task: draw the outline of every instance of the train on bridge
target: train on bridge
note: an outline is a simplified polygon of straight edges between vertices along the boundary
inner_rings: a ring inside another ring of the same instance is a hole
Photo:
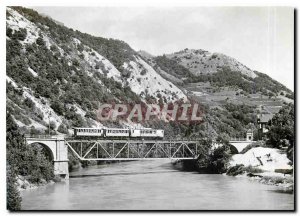
[[[79,138],[101,138],[106,139],[104,138],[115,139],[163,139],[164,137],[164,130],[158,130],[150,128],[135,129],[123,128],[83,128],[79,127],[77,128],[73,128],[74,132],[74,137]]]

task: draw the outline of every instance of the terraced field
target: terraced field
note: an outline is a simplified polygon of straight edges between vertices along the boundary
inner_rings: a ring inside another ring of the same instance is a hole
[[[212,108],[217,107],[221,108],[220,106],[224,105],[224,104],[229,102],[235,104],[243,104],[251,106],[256,106],[258,110],[262,105],[266,111],[273,114],[278,112],[282,106],[284,102],[290,103],[293,101],[283,96],[278,96],[270,98],[267,96],[259,94],[260,93],[254,94],[246,94],[248,95],[243,94],[242,90],[237,88],[229,87],[221,87],[223,88],[213,86],[209,83],[198,82],[200,83],[191,83],[184,86],[187,92],[188,96],[192,98],[202,104],[208,105]]]

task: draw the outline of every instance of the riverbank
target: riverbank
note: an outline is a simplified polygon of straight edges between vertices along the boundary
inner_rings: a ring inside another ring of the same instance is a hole
[[[278,149],[261,147],[257,147],[249,150],[243,154],[239,154],[233,155],[228,168],[226,175],[247,178],[264,184],[277,186],[279,191],[289,193],[293,193],[294,187],[293,168],[290,164],[290,160],[287,158],[286,154]]]
[[[61,178],[57,176],[54,177],[53,180],[47,181],[44,179],[40,179],[42,180],[38,183],[33,183],[27,180],[27,177],[25,176],[18,175],[17,178],[17,189],[20,191],[26,190],[37,189],[37,188],[51,184],[62,181],[61,180]]]
[[[278,187],[278,192],[289,193],[291,193],[292,194],[294,190],[294,180],[292,175],[285,175],[281,173],[267,172],[259,173],[245,172],[245,173],[234,176],[237,178],[245,178],[264,184],[268,185],[272,185]],[[229,174],[225,174],[223,175],[227,175]],[[228,175],[231,176],[233,175]]]

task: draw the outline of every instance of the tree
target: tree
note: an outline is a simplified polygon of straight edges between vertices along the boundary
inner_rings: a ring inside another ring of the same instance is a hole
[[[34,102],[29,98],[26,98],[24,101],[24,103],[28,108],[33,109],[35,106]]]
[[[37,45],[42,46],[46,45],[45,44],[44,40],[43,40],[42,36],[39,36],[36,41]]]
[[[65,110],[65,109],[63,105],[60,101],[56,100],[54,101],[53,101],[50,107],[59,115],[63,115]]]
[[[269,130],[267,134],[267,144],[272,146],[276,148],[287,147],[288,147],[287,151],[289,159],[293,162],[293,157],[294,135],[294,105],[291,103],[281,108],[279,112],[276,114],[274,116],[268,123],[267,128]]]
[[[15,31],[15,32],[12,36],[13,39],[16,39],[22,41],[26,39],[27,34],[27,30],[22,28],[18,31]]]
[[[226,171],[230,157],[231,157],[230,152],[230,147],[227,145],[223,145],[215,149],[214,150],[210,156],[209,158],[210,162],[207,168],[209,172],[218,173],[222,173],[226,172]]]
[[[267,138],[268,138],[267,144],[268,144],[276,148],[295,144],[294,143],[294,105],[292,104],[287,104],[289,105],[285,106],[276,114],[274,116],[268,123],[267,128],[269,130],[267,134]]]
[[[64,134],[68,134],[68,130],[66,126],[64,124],[60,124],[57,130],[59,132]]]
[[[13,211],[22,209],[21,208],[21,200],[20,194],[17,188],[16,183],[16,176],[12,171],[9,165],[7,168],[7,175],[6,179],[7,189],[7,209]]]
[[[53,168],[52,159],[54,158],[49,158],[49,155],[45,153],[44,148],[34,146],[30,146],[25,144],[23,135],[19,131],[18,127],[10,114],[7,114],[6,119],[6,129],[7,127],[6,136],[7,158],[7,163],[13,175],[11,176],[24,175],[29,176],[28,180],[35,183],[39,183],[43,178],[48,181],[54,177],[53,172]],[[13,181],[13,177],[8,180]],[[6,184],[11,184],[10,182]]]
[[[226,172],[227,167],[231,156],[230,153],[230,147],[227,145],[222,145],[214,149],[212,149],[211,145],[211,141],[209,141],[210,144],[205,146],[201,149],[205,151],[201,151],[197,160],[197,163],[198,171],[208,173],[214,173],[218,174]]]
[[[222,133],[219,135],[218,136],[216,140],[218,143],[223,144],[229,144],[230,136],[229,138],[228,134]]]

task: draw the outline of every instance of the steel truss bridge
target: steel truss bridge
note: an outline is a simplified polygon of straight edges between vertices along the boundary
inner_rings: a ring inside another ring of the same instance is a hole
[[[54,174],[62,176],[66,179],[69,179],[68,162],[69,162],[68,155],[70,151],[82,161],[109,161],[150,160],[165,159],[165,158],[177,160],[184,160],[197,159],[200,151],[203,152],[202,146],[200,145],[199,141],[179,140],[84,140],[62,137],[64,136],[51,136],[39,135],[35,136],[29,135],[31,136],[25,136],[25,141],[27,145],[39,144],[45,147],[46,149],[52,157],[54,165]],[[241,146],[248,145],[250,143],[242,143],[243,145],[239,142],[237,143],[231,143],[231,145],[237,148]],[[235,151],[239,152],[238,149]]]
[[[65,139],[65,143],[72,152],[81,160],[85,160],[89,161],[93,160],[98,161],[129,160],[145,160],[162,159],[166,158],[180,160],[196,159],[198,157],[198,153],[199,145],[197,141],[170,140],[166,141],[160,140],[81,140]]]

